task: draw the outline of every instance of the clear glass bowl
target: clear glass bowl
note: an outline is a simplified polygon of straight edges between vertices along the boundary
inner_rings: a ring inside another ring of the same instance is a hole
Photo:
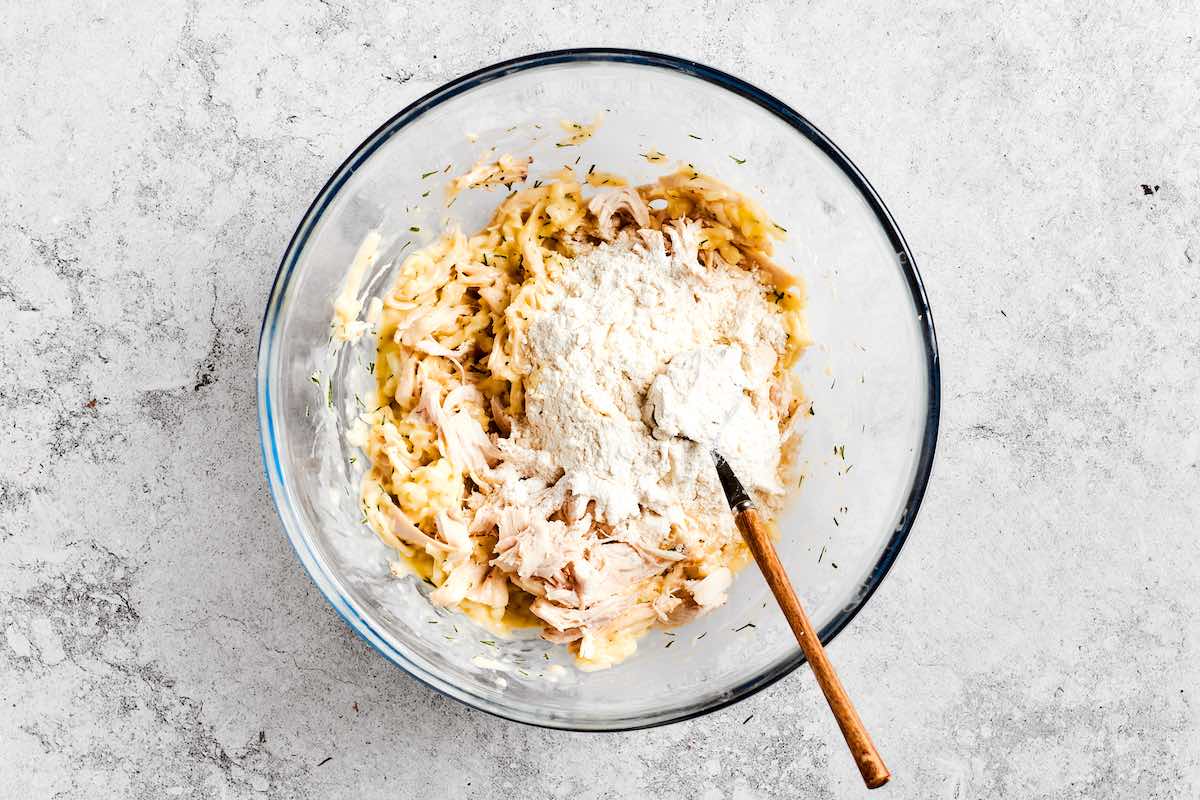
[[[809,294],[808,317],[814,345],[796,368],[816,407],[801,444],[804,484],[781,520],[780,554],[825,643],[844,629],[883,579],[910,531],[931,469],[938,423],[939,375],[934,331],[921,281],[900,230],[866,179],[827,137],[785,104],[738,79],[696,63],[652,53],[605,49],[550,52],[505,62],[455,80],[404,109],[371,135],[334,174],[308,210],[284,256],[265,313],[259,348],[259,410],[266,471],[279,515],[300,560],[327,599],[355,630],[390,660],[429,686],[474,707],[509,719],[551,727],[587,730],[629,729],[676,721],[718,709],[769,685],[801,665],[803,657],[753,565],[738,575],[726,606],[673,633],[652,632],[629,660],[607,671],[585,673],[574,670],[562,649],[534,637],[500,640],[460,616],[430,606],[422,581],[389,576],[390,551],[360,522],[356,488],[364,466],[342,436],[361,398],[373,396],[371,337],[334,353],[328,343],[332,304],[357,247],[371,229],[384,234],[384,256],[364,287],[364,297],[383,295],[392,280],[387,263],[404,248],[428,243],[450,218],[469,231],[482,226],[501,193],[465,192],[448,211],[440,198],[445,180],[466,170],[486,147],[536,158],[531,180],[572,162],[648,182],[682,160],[752,194],[789,233],[777,260],[803,277]],[[603,116],[598,132],[581,146],[562,147],[561,119],[589,122]],[[639,155],[655,148],[669,156],[668,164],[652,164]]]

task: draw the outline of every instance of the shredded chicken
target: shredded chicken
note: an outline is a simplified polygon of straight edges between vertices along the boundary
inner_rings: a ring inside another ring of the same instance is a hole
[[[639,193],[635,189],[628,187],[621,187],[597,194],[588,204],[588,211],[595,215],[598,232],[601,238],[609,242],[615,238],[617,229],[617,213],[625,210],[637,226],[643,228],[650,224],[649,209]]]
[[[443,454],[454,465],[461,467],[481,486],[489,482],[491,467],[500,457],[499,451],[487,435],[479,421],[470,413],[468,402],[482,404],[482,398],[475,386],[460,385],[451,391],[441,403],[438,398],[439,388],[428,380],[423,380],[421,389],[420,401],[417,408],[438,431],[439,441]]]

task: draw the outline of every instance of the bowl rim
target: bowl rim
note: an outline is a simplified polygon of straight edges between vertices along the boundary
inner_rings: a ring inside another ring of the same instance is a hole
[[[270,291],[260,331],[257,366],[257,391],[261,451],[271,498],[296,555],[321,593],[342,619],[380,654],[425,685],[468,706],[504,719],[545,728],[585,732],[638,730],[683,721],[726,708],[774,684],[806,662],[800,651],[708,702],[659,712],[650,717],[600,721],[594,725],[537,716],[517,707],[501,707],[414,664],[388,642],[340,586],[313,551],[299,519],[289,503],[271,409],[270,362],[281,309],[292,274],[315,227],[350,176],[391,137],[431,109],[456,96],[512,74],[554,65],[584,63],[625,63],[689,75],[758,104],[818,147],[848,178],[866,202],[886,234],[906,280],[922,336],[928,398],[923,439],[907,501],[892,534],[852,604],[843,607],[819,632],[820,640],[827,645],[853,620],[882,582],[896,560],[912,528],[930,478],[937,443],[941,401],[940,366],[935,329],[924,285],[909,247],[894,218],[868,180],[838,146],[806,118],[770,94],[739,78],[695,61],[656,52],[622,48],[575,48],[540,52],[502,61],[456,78],[407,105],[370,134],[333,173],[304,214],[283,255]]]

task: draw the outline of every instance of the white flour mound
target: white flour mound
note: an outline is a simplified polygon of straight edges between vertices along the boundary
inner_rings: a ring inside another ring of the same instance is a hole
[[[787,341],[780,313],[766,298],[764,287],[752,273],[734,269],[708,270],[697,263],[686,230],[672,241],[684,244],[668,256],[661,235],[644,230],[645,245],[630,240],[601,245],[575,258],[564,270],[559,286],[563,292],[533,317],[524,347],[531,367],[526,396],[526,416],[499,445],[511,464],[550,483],[563,479],[577,508],[592,501],[595,521],[639,530],[644,543],[657,546],[674,525],[690,520],[690,533],[705,538],[704,528],[734,535],[734,528],[707,449],[717,445],[748,489],[769,507],[784,494],[779,478],[780,440],[778,414],[769,397],[773,369]],[[710,443],[706,446],[672,436],[680,433]]]

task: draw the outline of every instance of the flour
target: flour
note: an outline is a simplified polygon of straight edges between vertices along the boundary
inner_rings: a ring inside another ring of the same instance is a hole
[[[660,438],[683,436],[711,448],[718,448],[726,425],[734,418],[741,405],[749,402],[743,391],[748,379],[741,365],[742,351],[738,346],[720,346],[687,351],[673,357],[665,370],[656,377],[648,392],[645,415],[655,427],[655,435]]]
[[[643,230],[644,243],[626,239],[589,250],[568,264],[556,284],[558,291],[532,319],[524,346],[531,371],[527,383],[525,419],[515,422],[510,438],[499,443],[506,460],[521,473],[564,488],[569,506],[564,516],[569,522],[589,511],[597,522],[620,527],[620,535],[659,548],[674,526],[690,531],[681,543],[712,541],[711,530],[736,535],[706,447],[673,434],[717,444],[749,489],[768,506],[781,495],[779,419],[769,396],[772,373],[787,341],[780,314],[753,273],[732,269],[707,270],[696,262],[693,247],[697,231],[686,223],[671,234],[674,253],[667,254],[660,234]],[[697,388],[717,389],[715,398]]]
[[[754,387],[754,380],[742,366],[746,359],[739,345],[729,345],[686,351],[675,356],[655,379],[647,393],[645,415],[657,438],[682,436],[723,455],[744,482],[770,493],[777,491],[778,454],[781,443],[778,422],[772,415],[760,413],[745,389]]]

